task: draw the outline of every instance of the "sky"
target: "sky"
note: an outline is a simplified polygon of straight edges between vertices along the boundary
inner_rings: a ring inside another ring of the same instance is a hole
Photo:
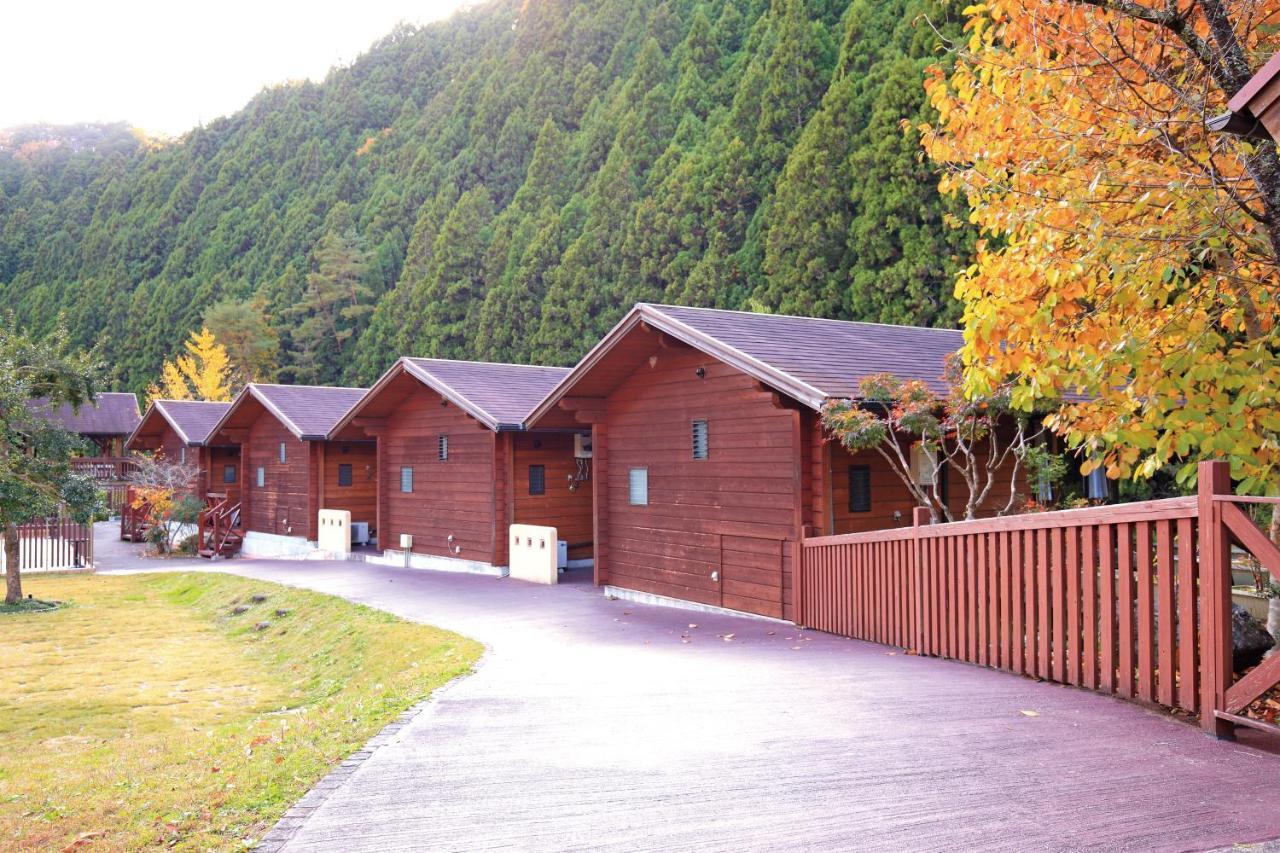
[[[401,21],[419,24],[441,19],[460,7],[477,5],[466,0],[357,0],[353,2],[278,0],[218,0],[212,3],[142,0],[39,0],[20,2],[6,5],[0,30],[0,79],[7,81],[0,99],[0,128],[36,122],[70,123],[123,121],[151,132],[175,135],[239,109],[263,87],[292,80],[321,79],[332,65],[349,63]]]

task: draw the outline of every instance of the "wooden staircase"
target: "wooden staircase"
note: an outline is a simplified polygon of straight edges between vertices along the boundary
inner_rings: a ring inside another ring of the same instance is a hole
[[[128,487],[123,501],[120,508],[121,526],[120,538],[122,541],[143,542],[152,526],[150,519],[151,507],[149,503],[143,502],[136,507],[137,495],[133,487]]]
[[[241,520],[241,506],[238,501],[233,502],[224,496],[209,495],[210,504],[198,516],[198,552],[200,556],[212,559],[216,557],[228,558],[239,552],[243,542],[244,532]]]

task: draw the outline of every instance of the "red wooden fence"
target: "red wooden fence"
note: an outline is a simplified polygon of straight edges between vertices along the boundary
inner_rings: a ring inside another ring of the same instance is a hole
[[[1233,686],[1230,611],[1230,547],[1233,542],[1250,551],[1280,580],[1280,552],[1234,503],[1253,499],[1232,496],[1227,466],[1216,462],[1202,464],[1198,496],[929,526],[927,510],[917,510],[914,527],[804,539],[798,587],[798,623],[820,630],[912,649],[922,654],[955,659],[1198,713],[1205,728],[1225,736],[1235,724],[1256,725],[1237,713],[1280,680],[1280,655],[1273,656]]]

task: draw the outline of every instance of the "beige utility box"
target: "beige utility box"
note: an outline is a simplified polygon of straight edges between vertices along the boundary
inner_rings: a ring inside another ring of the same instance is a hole
[[[557,554],[558,550],[557,528],[553,527],[518,524],[512,524],[509,529],[510,559],[510,577],[535,583],[550,584],[558,583]]]
[[[318,534],[317,547],[321,550],[336,556],[344,557],[350,554],[352,548],[351,541],[351,511],[321,509],[318,514]]]

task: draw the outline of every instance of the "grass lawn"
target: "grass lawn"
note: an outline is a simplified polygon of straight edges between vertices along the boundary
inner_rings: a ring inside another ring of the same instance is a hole
[[[6,663],[0,669],[0,834],[8,849],[62,849],[79,841],[89,850],[158,847],[237,849],[254,842],[323,775],[404,710],[445,682],[468,671],[482,650],[474,641],[329,596],[226,575],[164,574],[159,575],[35,577],[24,579],[25,590],[38,598],[67,601],[71,606],[48,612],[0,614],[0,643]]]

